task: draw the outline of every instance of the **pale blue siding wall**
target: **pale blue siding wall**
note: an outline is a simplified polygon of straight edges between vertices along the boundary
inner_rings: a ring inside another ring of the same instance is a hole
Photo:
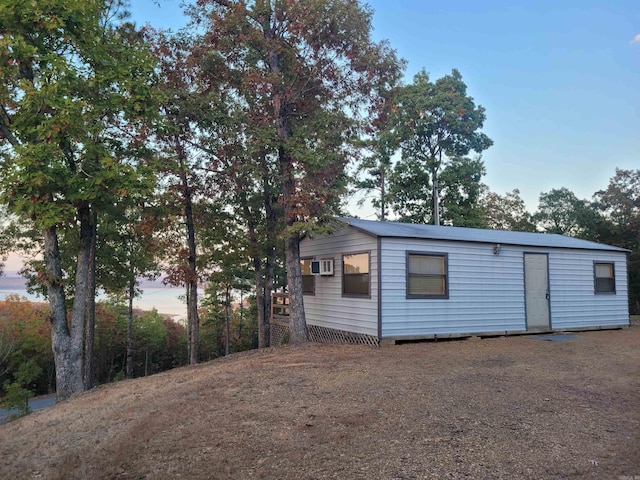
[[[548,254],[551,329],[602,327],[628,325],[628,306],[626,254],[621,252],[502,245],[500,255],[493,254],[494,244],[452,241],[437,241],[388,237],[381,239],[381,338],[394,338],[457,334],[471,334],[526,331],[524,268],[524,252]],[[304,239],[301,243],[301,257],[334,258],[335,276],[315,276],[315,296],[304,296],[308,324],[376,336],[378,335],[378,239],[347,226],[333,235]],[[448,254],[449,299],[406,299],[406,256],[407,251]],[[371,298],[342,297],[342,253],[370,252]],[[594,294],[593,262],[615,262],[616,294]]]
[[[334,264],[335,272],[333,276],[315,276],[315,295],[304,295],[304,301],[306,318],[308,324],[374,336],[378,337],[378,296],[377,239],[347,226],[332,235],[303,239],[300,244],[301,258],[315,257],[318,261],[322,258],[334,258]],[[371,298],[342,297],[342,254],[358,252],[370,252],[370,286]]]
[[[511,331],[526,331],[526,323],[523,252],[548,253],[551,328],[558,329],[599,327],[628,325],[626,254],[618,252],[523,247],[503,245],[499,255],[493,255],[493,244],[455,242],[439,242],[390,238],[384,238],[381,245],[382,265],[382,337],[395,337]],[[448,253],[449,299],[406,299],[406,251]],[[593,261],[615,263],[616,294],[594,294]]]
[[[629,324],[626,255],[622,253],[584,250],[554,250],[549,255],[549,269],[551,300],[551,322],[554,329],[624,325]],[[594,261],[599,262],[615,262],[616,294],[594,294]]]
[[[524,299],[524,285],[522,249],[503,246],[500,255],[493,255],[493,244],[453,242],[428,242],[424,240],[384,238],[381,245],[382,265],[382,338],[391,337],[512,331],[526,330]],[[449,299],[406,299],[406,251],[448,253]]]

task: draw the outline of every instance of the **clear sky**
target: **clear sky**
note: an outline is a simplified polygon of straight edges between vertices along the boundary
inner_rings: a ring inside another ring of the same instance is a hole
[[[536,210],[539,193],[566,186],[579,197],[589,199],[597,190],[604,189],[617,168],[640,169],[640,0],[454,0],[448,1],[416,0],[369,0],[369,4],[374,10],[373,23],[375,40],[386,39],[408,63],[405,82],[410,82],[414,74],[424,68],[434,80],[458,68],[471,96],[486,109],[487,119],[484,130],[495,143],[483,156],[487,171],[484,181],[492,191],[503,194],[517,187],[531,211]],[[183,24],[178,0],[132,0],[132,13],[138,22],[166,28],[177,28]]]

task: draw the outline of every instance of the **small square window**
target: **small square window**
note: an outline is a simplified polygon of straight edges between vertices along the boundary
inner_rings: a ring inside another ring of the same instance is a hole
[[[407,253],[407,289],[406,294],[407,298],[437,298],[444,299],[448,298],[448,275],[447,254],[442,254]]]
[[[615,263],[594,263],[594,277],[595,293],[615,293]]]

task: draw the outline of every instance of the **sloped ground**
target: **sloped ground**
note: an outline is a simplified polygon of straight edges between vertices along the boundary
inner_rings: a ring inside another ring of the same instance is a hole
[[[201,479],[338,479],[579,478],[625,479],[640,475],[640,326],[624,330],[580,333],[577,341],[555,342],[516,337],[421,343],[378,348],[341,345],[311,345],[300,348],[281,348],[236,355],[220,361],[102,387],[22,419],[0,427],[0,479],[157,479],[178,478]]]

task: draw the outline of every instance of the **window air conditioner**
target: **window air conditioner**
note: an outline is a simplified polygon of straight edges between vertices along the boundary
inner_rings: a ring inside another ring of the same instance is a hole
[[[330,276],[334,275],[334,258],[328,259],[322,259],[319,261],[312,261],[311,266],[311,273],[314,275]]]
[[[320,275],[325,275],[330,276],[334,274],[334,259],[332,258],[330,259],[321,259],[320,262]]]

